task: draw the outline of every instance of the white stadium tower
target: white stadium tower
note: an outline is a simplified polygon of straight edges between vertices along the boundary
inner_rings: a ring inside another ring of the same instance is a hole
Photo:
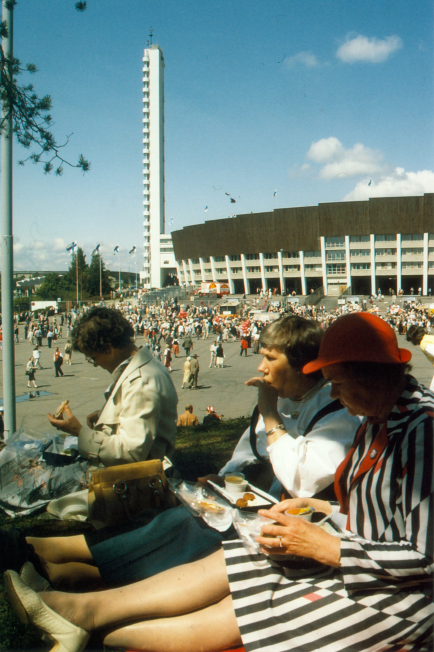
[[[170,235],[165,235],[165,190],[164,149],[164,61],[162,49],[157,45],[152,43],[144,52],[143,63],[143,214],[144,240],[142,282],[145,288],[157,288],[163,286],[169,274],[176,274],[176,267]]]

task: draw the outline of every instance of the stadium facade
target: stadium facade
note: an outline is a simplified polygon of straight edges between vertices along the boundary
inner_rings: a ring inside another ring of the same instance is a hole
[[[401,288],[405,294],[434,294],[434,192],[420,196],[374,198],[364,201],[326,203],[315,206],[276,209],[270,212],[244,214],[185,227],[171,233],[180,285],[197,286],[203,281],[228,282],[232,293],[255,293],[261,288],[265,291],[276,288],[278,292],[306,295],[322,287],[325,295],[337,296],[350,287],[353,294],[397,293]]]

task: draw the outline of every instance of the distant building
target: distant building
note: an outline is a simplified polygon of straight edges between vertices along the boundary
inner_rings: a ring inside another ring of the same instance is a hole
[[[140,275],[144,288],[164,286],[167,276],[176,274],[176,267],[170,235],[165,235],[165,204],[164,141],[164,59],[160,46],[151,44],[144,52],[143,63],[143,235],[144,239],[143,258],[143,269]]]
[[[210,221],[172,232],[175,255],[180,285],[198,286],[202,281],[228,282],[232,293],[256,293],[259,289],[307,295],[322,286],[325,295],[337,296],[350,287],[353,294],[397,293],[400,288],[406,294],[434,295],[434,193],[428,193],[423,196],[388,198],[375,198],[365,201],[327,203],[314,206],[276,209],[270,212],[239,215],[233,218]]]

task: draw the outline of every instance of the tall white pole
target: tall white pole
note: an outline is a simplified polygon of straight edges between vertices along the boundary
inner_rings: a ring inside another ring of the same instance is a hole
[[[102,255],[98,254],[99,255],[99,259],[100,275],[100,297],[102,301],[102,269],[101,256]]]
[[[78,248],[77,246],[76,259],[76,296],[77,308],[79,305],[79,296],[78,273]]]
[[[3,346],[3,381],[5,441],[16,431],[15,380],[15,363],[13,333],[14,328],[13,317],[13,242],[12,175],[13,131],[12,108],[9,112],[7,97],[2,101],[1,114],[3,129],[1,137],[1,191],[2,229],[1,252],[2,330]],[[9,35],[1,40],[5,57],[11,61],[13,57],[13,6],[4,0],[2,4],[2,20],[6,23]],[[12,69],[6,72],[7,78],[12,79]]]

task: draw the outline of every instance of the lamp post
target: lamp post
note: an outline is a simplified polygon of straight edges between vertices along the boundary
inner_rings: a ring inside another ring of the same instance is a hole
[[[135,258],[135,275],[136,291],[137,293],[137,265],[136,256]],[[131,250],[129,251],[129,255],[135,255],[136,251],[136,246],[133,246]]]
[[[13,134],[12,111],[7,98],[3,98],[1,109],[2,130],[1,139],[1,200],[2,222],[1,257],[2,270],[1,279],[2,319],[3,360],[4,434],[5,441],[16,431],[15,380],[15,356],[13,336],[14,325],[13,320],[13,222],[12,199],[12,157],[13,149],[12,144]],[[10,61],[6,74],[11,80],[12,76],[13,44],[13,4],[2,1],[2,20],[7,26],[8,35],[2,37],[2,44],[4,56]]]
[[[79,303],[78,276],[78,250],[77,248],[76,259],[76,301],[78,305]],[[77,246],[77,242],[73,241],[65,250],[69,253],[74,254],[75,250]]]
[[[121,275],[120,262],[120,258],[119,260],[119,293],[121,293]],[[118,252],[119,254],[119,245],[118,245],[116,246],[115,247],[113,253],[115,256]]]
[[[102,267],[100,251],[100,244],[98,244],[92,252],[91,256],[98,255],[99,257],[100,279],[100,297],[102,301]]]

